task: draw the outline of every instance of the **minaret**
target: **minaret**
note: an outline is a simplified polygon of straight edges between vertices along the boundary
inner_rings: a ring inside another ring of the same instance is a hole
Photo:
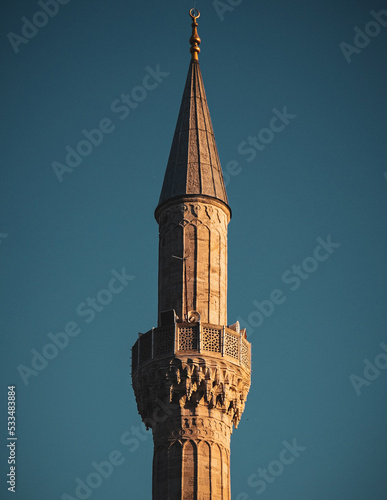
[[[132,380],[139,412],[146,426],[152,428],[154,444],[152,500],[230,500],[230,439],[233,426],[237,427],[241,417],[250,385],[251,347],[238,323],[227,326],[227,227],[231,216],[198,59],[201,41],[197,32],[199,12],[191,8],[190,15],[192,19],[191,60],[159,203],[155,211],[155,217],[159,225],[159,246],[158,327],[140,335],[132,349]]]

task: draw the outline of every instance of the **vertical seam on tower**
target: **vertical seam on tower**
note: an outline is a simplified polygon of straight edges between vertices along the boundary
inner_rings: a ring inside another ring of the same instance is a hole
[[[198,159],[197,157],[198,163],[198,171],[199,182],[200,186],[199,193],[203,194],[203,188],[201,162],[200,152],[199,131],[198,122],[197,95],[197,84],[196,80],[199,80],[199,85],[201,80],[198,78],[198,72],[196,66],[196,62],[194,66],[196,71],[193,71],[193,76],[192,81],[193,85],[194,103],[195,119],[196,133],[197,153]]]
[[[197,91],[197,68],[195,62],[192,69],[192,81],[194,100],[195,125],[196,129],[196,137],[197,153],[198,169],[199,193],[202,193],[202,189],[203,183],[201,178],[202,174],[201,167],[199,135],[198,121],[197,98],[198,100]],[[194,260],[193,264],[194,268],[193,298],[193,309],[197,311],[197,291],[198,269],[197,255],[198,237],[198,227],[194,225],[195,230],[194,233],[195,237],[194,242]]]
[[[222,234],[220,229],[219,234],[219,239],[220,237],[219,246],[219,252],[218,256],[219,260],[218,271],[218,283],[219,287],[218,292],[219,292],[218,313],[218,324],[221,324],[221,296],[222,296],[221,292],[222,284],[221,282],[222,274]]]
[[[210,315],[211,305],[210,307],[211,299],[211,230],[209,226],[208,230],[209,236],[208,257],[208,271],[207,269],[208,275],[208,292],[207,309],[207,313],[208,323],[211,323],[210,319]]]
[[[175,162],[173,170],[172,183],[172,188],[170,196],[174,196],[174,192],[175,180],[180,154],[180,147],[181,141],[182,131],[184,124],[184,104],[187,98],[186,93],[187,82],[183,94],[181,105],[182,111],[181,116],[179,112],[178,120],[181,117],[180,127],[178,131],[177,149],[175,158]],[[187,164],[185,184],[185,193],[187,190],[188,166],[188,161],[189,151],[187,151],[187,159],[186,157]],[[189,69],[189,73],[191,73],[191,77],[190,80],[191,82],[188,94],[190,100],[192,84],[192,65]],[[188,141],[189,139],[189,122],[188,124]],[[189,115],[190,113],[190,105],[189,107]]]
[[[210,500],[214,499],[213,498],[213,491],[212,482],[213,484],[212,478],[213,480],[212,475],[213,471],[212,470],[212,445],[209,441],[209,477],[210,489],[209,487],[210,493]]]
[[[224,486],[224,477],[223,466],[224,468],[223,461],[223,445],[220,445],[219,448],[220,453],[220,457],[221,467],[220,466],[221,471],[219,472],[221,472],[220,477],[221,475],[221,497],[223,500]]]
[[[197,259],[198,253],[198,226],[194,226],[195,230],[194,232],[195,236],[194,242],[194,263],[193,261],[194,269],[194,277],[195,277],[193,285],[193,310],[197,311],[198,309],[197,297],[198,297],[197,293],[198,271],[198,257]]]
[[[209,136],[210,132],[208,128],[208,126],[207,119],[211,120],[209,111],[208,106],[207,99],[205,99],[206,101],[206,108],[208,112],[208,114],[204,113],[203,101],[204,99],[201,102],[202,106],[203,118],[205,117],[204,122],[206,139],[207,143],[208,153],[211,173],[213,185],[214,193],[214,197],[218,197],[217,192],[216,185],[214,177],[214,171],[211,152],[212,152],[209,142]],[[211,132],[211,134],[213,141],[214,146],[216,149],[215,139],[213,134]],[[201,86],[204,90],[204,85],[201,77]],[[211,125],[210,129],[212,129],[212,122]]]

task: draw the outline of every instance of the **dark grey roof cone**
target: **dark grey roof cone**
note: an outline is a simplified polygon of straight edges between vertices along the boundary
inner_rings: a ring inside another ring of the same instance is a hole
[[[161,205],[173,198],[188,195],[198,195],[207,196],[218,199],[228,205],[228,201],[223,176],[216,144],[199,63],[196,59],[191,59],[189,69],[178,118],[158,206],[156,214]]]

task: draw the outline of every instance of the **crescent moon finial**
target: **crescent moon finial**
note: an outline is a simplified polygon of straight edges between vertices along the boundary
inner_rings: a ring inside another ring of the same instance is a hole
[[[198,23],[197,25],[197,20],[200,16],[200,12],[195,8],[191,8],[193,9],[190,9],[189,14],[192,20],[193,20],[192,25],[192,33],[191,37],[189,41],[191,45],[190,51],[192,58],[192,60],[198,61],[198,56],[200,52],[200,50],[199,46],[201,42],[201,40],[198,34],[197,29]]]
[[[200,17],[200,13],[196,8],[192,8],[189,12],[191,18],[194,20],[198,19]]]

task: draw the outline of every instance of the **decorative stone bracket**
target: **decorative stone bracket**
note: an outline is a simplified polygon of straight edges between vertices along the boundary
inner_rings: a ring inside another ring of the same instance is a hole
[[[223,360],[195,357],[180,356],[165,360],[154,360],[137,370],[133,375],[133,385],[139,413],[147,427],[153,427],[161,406],[167,412],[169,407],[172,414],[176,416],[202,414],[202,409],[210,410],[207,414],[226,421],[237,427],[243,412],[250,385],[250,373],[233,363]]]

